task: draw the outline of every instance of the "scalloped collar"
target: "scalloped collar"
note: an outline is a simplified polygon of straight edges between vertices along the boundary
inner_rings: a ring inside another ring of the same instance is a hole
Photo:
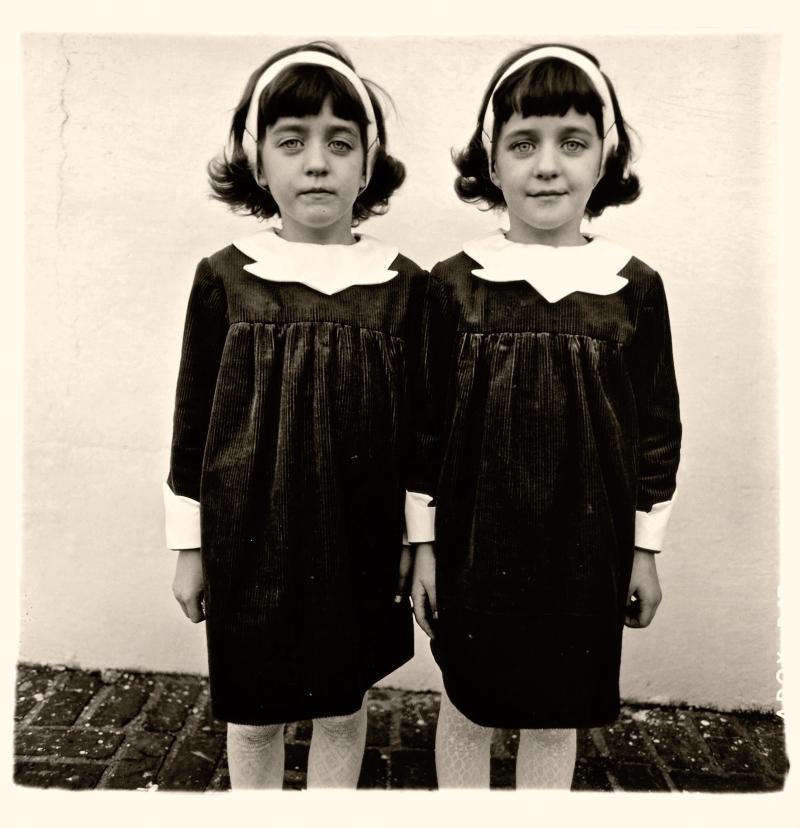
[[[575,291],[599,295],[608,295],[620,291],[629,281],[618,274],[633,256],[629,250],[600,236],[590,236],[591,242],[585,245],[555,247],[546,245],[516,243],[508,240],[503,230],[499,229],[463,244],[463,251],[480,264],[482,269],[475,269],[471,272],[480,278],[495,282],[526,281],[550,303],[555,303]]]
[[[234,246],[254,261],[244,266],[244,270],[262,279],[275,282],[298,282],[326,295],[331,295],[353,286],[380,284],[393,279],[398,272],[388,269],[399,252],[397,247],[365,234],[358,234],[356,243],[351,245],[290,242],[279,237],[273,227],[232,242]]]

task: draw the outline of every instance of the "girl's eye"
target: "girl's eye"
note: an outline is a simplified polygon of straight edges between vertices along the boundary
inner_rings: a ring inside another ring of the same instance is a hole
[[[572,153],[578,152],[585,148],[583,143],[573,139],[571,139],[564,142],[563,146],[566,151]]]
[[[512,150],[517,153],[524,154],[533,151],[534,147],[533,143],[529,141],[519,141],[512,145]]]
[[[330,146],[334,151],[342,153],[352,151],[352,147],[347,141],[336,139],[330,142]]]
[[[280,142],[279,146],[283,149],[291,150],[295,149],[299,149],[302,145],[301,139],[295,138],[287,138]]]

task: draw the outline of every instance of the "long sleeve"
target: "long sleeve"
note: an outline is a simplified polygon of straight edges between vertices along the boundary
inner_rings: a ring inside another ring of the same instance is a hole
[[[435,499],[444,446],[445,412],[449,383],[449,373],[456,332],[456,322],[443,285],[432,273],[428,280],[419,336],[419,356],[412,377],[412,390],[411,394],[414,448],[409,477],[408,488],[413,497],[406,500],[407,525],[428,525],[432,528],[435,518]]]
[[[657,275],[655,284],[645,298],[637,323],[637,328],[631,348],[634,390],[637,406],[639,430],[639,458],[635,545],[640,548],[658,552],[662,547],[674,497],[682,434],[679,410],[679,398],[674,369],[669,318],[663,283]]]
[[[169,476],[164,486],[167,546],[173,549],[200,547],[200,488],[203,457],[219,367],[227,329],[227,308],[224,290],[215,276],[207,259],[203,259],[198,265],[188,303],[176,395]]]

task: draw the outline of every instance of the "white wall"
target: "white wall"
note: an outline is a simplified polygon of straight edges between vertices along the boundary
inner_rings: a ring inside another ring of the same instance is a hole
[[[204,165],[225,140],[230,115],[250,70],[288,39],[30,35],[25,38],[26,218],[25,503],[20,658],[33,661],[164,670],[205,671],[204,630],[185,622],[169,592],[174,556],[163,548],[160,487],[167,468],[172,405],[186,295],[197,259],[254,228],[253,220],[230,215],[207,197]],[[778,550],[777,539],[775,161],[778,57],[775,39],[761,35],[678,36],[581,37],[574,41],[597,53],[616,86],[625,116],[643,138],[639,171],[645,187],[641,200],[595,221],[595,230],[621,240],[665,276],[671,309],[685,428],[685,450],[669,545],[658,560],[665,599],[653,628],[626,633],[622,693],[631,699],[738,707],[773,707],[776,694]],[[421,38],[340,38],[361,72],[389,89],[401,116],[390,123],[390,149],[408,165],[408,178],[387,216],[368,222],[365,231],[398,241],[402,250],[426,267],[455,251],[461,240],[496,225],[497,218],[456,201],[449,149],[467,141],[485,84],[497,63],[522,41],[495,38],[445,39]],[[421,635],[415,660],[384,683],[412,688],[439,687],[437,673]],[[558,31],[540,39],[572,40]]]

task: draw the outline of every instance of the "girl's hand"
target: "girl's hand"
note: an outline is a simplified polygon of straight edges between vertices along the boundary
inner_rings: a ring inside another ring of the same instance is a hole
[[[625,620],[625,625],[632,628],[644,628],[650,624],[662,599],[662,595],[655,564],[655,553],[635,548],[630,582],[628,590],[628,599]]]
[[[408,593],[408,582],[412,564],[412,556],[411,547],[407,545],[403,545],[399,564],[398,581],[394,601],[396,603],[401,603],[403,599]]]
[[[432,543],[422,543],[416,545],[411,591],[414,615],[418,624],[430,638],[434,638],[433,624],[438,618],[435,579],[435,563],[434,548]]]
[[[194,624],[206,619],[203,604],[203,574],[201,553],[200,549],[179,550],[173,586],[173,593],[184,613]]]

